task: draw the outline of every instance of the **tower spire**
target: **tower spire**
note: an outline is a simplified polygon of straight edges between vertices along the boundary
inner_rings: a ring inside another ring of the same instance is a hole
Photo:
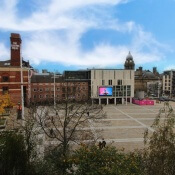
[[[133,59],[133,55],[132,57],[130,50],[126,58],[126,60],[124,66],[125,69],[128,69],[131,70],[129,69],[134,70],[135,68],[135,64]]]

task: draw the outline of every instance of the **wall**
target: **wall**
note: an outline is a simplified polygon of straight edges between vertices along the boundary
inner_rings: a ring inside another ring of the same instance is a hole
[[[97,98],[99,97],[98,92],[98,87],[100,86],[114,86],[118,85],[118,80],[122,80],[122,85],[130,85],[131,87],[131,97],[134,97],[134,70],[126,70],[108,69],[92,69],[91,72],[91,98]],[[110,85],[109,84],[109,80],[112,80],[112,84]],[[102,80],[104,80],[104,84],[102,84]]]

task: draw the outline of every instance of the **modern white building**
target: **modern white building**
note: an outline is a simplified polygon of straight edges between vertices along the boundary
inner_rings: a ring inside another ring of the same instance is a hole
[[[117,103],[125,104],[123,103],[127,104],[127,102],[132,102],[132,97],[134,97],[134,70],[113,69],[92,69],[91,72],[91,97],[92,101],[101,104],[119,104]]]

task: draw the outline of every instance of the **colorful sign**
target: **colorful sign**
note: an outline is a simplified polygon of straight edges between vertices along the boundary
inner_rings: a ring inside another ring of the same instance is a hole
[[[111,87],[99,87],[99,96],[112,96],[113,94],[113,88]]]

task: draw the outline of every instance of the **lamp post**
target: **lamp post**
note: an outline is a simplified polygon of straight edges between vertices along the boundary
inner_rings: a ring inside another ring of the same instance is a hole
[[[54,89],[54,108],[56,105],[56,78],[59,78],[59,75],[56,75],[54,71],[54,76],[50,78],[53,78],[54,80],[54,87],[53,85]]]
[[[32,69],[34,68],[28,68],[28,104],[30,104],[31,100],[31,78],[34,70]]]
[[[55,78],[55,71],[54,74],[54,109],[56,105],[56,98],[55,100],[56,96],[56,91]]]
[[[20,55],[20,66],[21,80],[21,107],[22,105],[21,114],[21,118],[24,119],[24,99],[23,86],[23,69],[22,62],[22,58]]]

